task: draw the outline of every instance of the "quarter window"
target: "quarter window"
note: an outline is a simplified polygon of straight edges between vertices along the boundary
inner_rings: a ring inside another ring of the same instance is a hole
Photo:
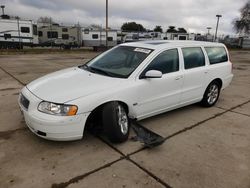
[[[21,32],[24,33],[30,33],[30,28],[28,27],[21,27]]]
[[[207,53],[209,60],[210,64],[215,64],[224,62],[228,61],[228,57],[226,51],[224,47],[205,47],[205,49]]]
[[[156,70],[160,71],[164,74],[166,73],[175,72],[179,70],[179,59],[178,50],[176,49],[172,49],[163,52],[154,59],[148,67],[146,71],[151,70]]]
[[[199,47],[190,47],[186,48],[182,48],[182,49],[184,60],[185,69],[189,69],[197,67],[200,67],[205,65],[205,58],[201,48]]]

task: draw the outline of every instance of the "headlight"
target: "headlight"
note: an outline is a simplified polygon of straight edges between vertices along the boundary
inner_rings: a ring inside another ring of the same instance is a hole
[[[76,114],[78,109],[78,107],[74,105],[61,104],[57,104],[49,102],[43,101],[38,106],[38,110],[41,112],[54,115],[68,116],[72,116]]]

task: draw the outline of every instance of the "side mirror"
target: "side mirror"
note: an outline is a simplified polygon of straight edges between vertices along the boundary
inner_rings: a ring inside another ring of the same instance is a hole
[[[162,76],[162,72],[157,70],[150,70],[146,72],[144,78],[161,78]]]

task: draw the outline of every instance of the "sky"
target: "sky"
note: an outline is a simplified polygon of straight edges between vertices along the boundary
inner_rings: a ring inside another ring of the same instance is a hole
[[[170,26],[183,27],[189,31],[187,32],[203,33],[207,32],[207,27],[212,27],[211,33],[215,32],[217,17],[216,19],[216,14],[221,14],[222,16],[219,26],[218,35],[234,35],[235,33],[232,28],[232,21],[240,15],[239,9],[249,0],[109,0],[109,26],[115,29],[119,29],[124,22],[134,21],[141,24],[148,29],[153,29],[156,25],[160,25],[165,30]],[[0,0],[0,4],[6,6],[5,10],[5,14],[17,16],[23,18],[36,20],[40,17],[51,17],[56,22],[60,24],[75,24],[79,22],[82,26],[87,26],[94,24],[105,26],[105,0]]]

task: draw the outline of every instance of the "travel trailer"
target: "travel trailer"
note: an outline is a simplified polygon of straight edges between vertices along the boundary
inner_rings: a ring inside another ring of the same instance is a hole
[[[44,25],[38,27],[39,45],[42,46],[59,46],[64,48],[79,47],[81,46],[81,29],[79,25],[73,26],[64,26],[54,23],[50,24]]]
[[[93,47],[95,51],[98,47],[102,47],[106,46],[106,33],[105,29],[97,28],[84,28],[86,29],[82,29],[82,45],[86,47]],[[117,45],[117,30],[109,30],[108,33],[107,42],[108,40],[108,47],[112,47],[116,45]]]
[[[21,49],[25,46],[34,46],[38,45],[37,26],[32,20],[27,20],[21,19],[18,17],[11,17],[7,15],[1,15],[0,18],[0,49],[18,48]]]

